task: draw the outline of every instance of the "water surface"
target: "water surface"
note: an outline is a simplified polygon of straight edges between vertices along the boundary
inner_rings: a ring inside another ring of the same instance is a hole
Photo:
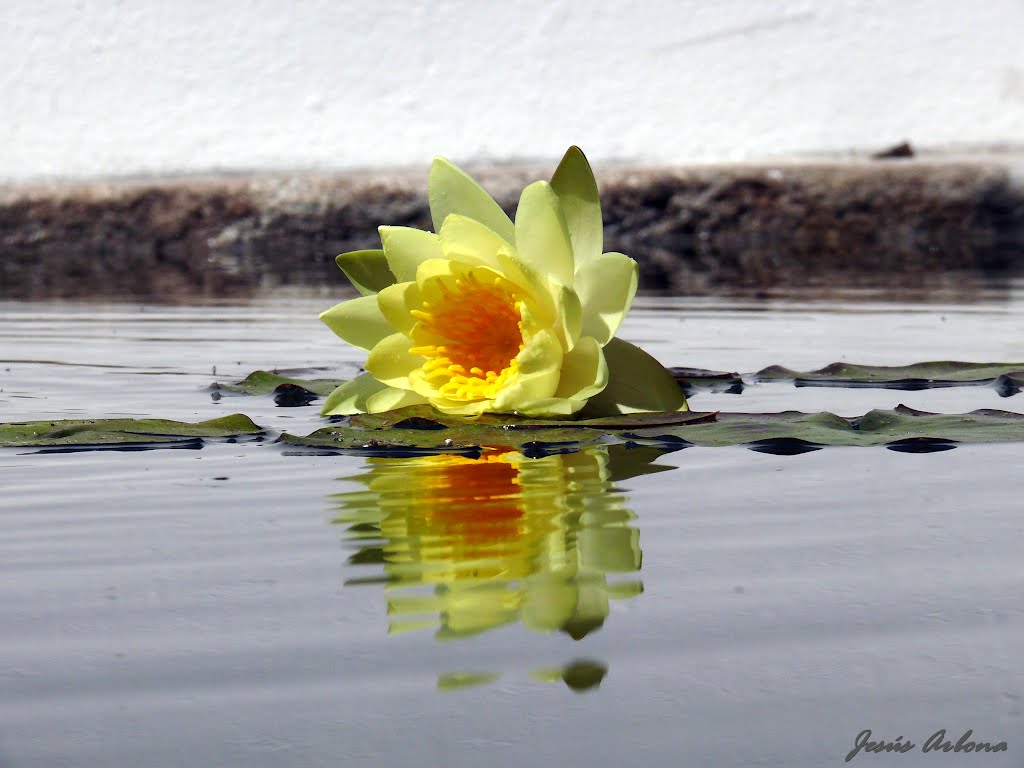
[[[208,385],[274,366],[322,376],[351,376],[361,360],[315,321],[320,302],[293,301],[178,307],[38,303],[0,304],[0,412],[4,421],[62,417],[155,416],[193,421],[243,411],[270,431],[268,441],[210,442],[201,449],[43,454],[27,449],[0,449],[0,766],[362,765],[822,765],[841,764],[858,732],[871,727],[877,738],[913,740],[919,747],[906,755],[858,755],[852,765],[1021,764],[1024,622],[1019,444],[973,445],[934,455],[839,447],[797,456],[766,455],[741,448],[633,451],[615,445],[535,460],[493,451],[476,460],[444,458],[401,460],[298,454],[271,440],[276,431],[305,433],[322,425],[315,408],[277,408],[270,397],[212,396]],[[1013,291],[969,304],[915,304],[651,300],[632,314],[622,333],[669,364],[749,372],[773,363],[806,370],[835,361],[896,365],[925,359],[1024,360],[1024,305]],[[902,403],[925,410],[959,412],[982,407],[1021,411],[1024,395],[1002,398],[988,386],[920,391],[808,389],[781,383],[746,388],[742,395],[698,393],[690,403],[698,410],[829,410],[849,416]],[[938,729],[1009,745],[1007,754],[921,754],[920,745]]]

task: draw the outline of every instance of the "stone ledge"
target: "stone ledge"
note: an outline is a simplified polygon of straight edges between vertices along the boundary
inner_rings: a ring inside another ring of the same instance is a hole
[[[816,285],[850,286],[925,285],[946,275],[969,279],[1020,271],[1024,263],[1024,166],[1018,156],[956,160],[905,160],[645,168],[598,168],[605,216],[606,250],[621,250],[641,263],[641,289],[686,294],[730,293]],[[242,296],[289,286],[321,287],[336,295],[346,283],[333,264],[337,252],[379,246],[375,228],[382,223],[430,228],[425,189],[426,170],[409,171],[167,178],[0,188],[0,298],[125,298],[177,300],[206,296]],[[523,184],[549,175],[551,168],[501,167],[473,172],[511,214]]]

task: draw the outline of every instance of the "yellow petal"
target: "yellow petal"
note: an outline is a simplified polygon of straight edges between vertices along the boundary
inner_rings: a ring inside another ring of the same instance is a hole
[[[582,312],[581,300],[574,290],[564,285],[552,280],[551,290],[556,300],[557,325],[556,330],[565,352],[571,351],[580,337],[582,325]]]
[[[556,195],[548,182],[539,181],[528,186],[522,193],[516,215],[515,232],[515,246],[520,260],[542,274],[548,275],[565,285],[572,287],[574,276],[574,260],[570,235]]]
[[[388,387],[369,396],[366,401],[366,408],[368,413],[380,413],[414,405],[426,404],[427,399],[415,392],[408,390]]]
[[[545,330],[532,336],[517,356],[518,373],[512,381],[498,392],[494,400],[494,407],[497,412],[511,412],[532,401],[551,397],[557,389],[563,354],[561,345],[553,331]]]
[[[343,302],[320,314],[320,319],[337,335],[346,341],[364,350],[369,350],[385,337],[394,333],[394,329],[382,313],[378,305],[377,296],[369,295]]]
[[[459,214],[480,222],[509,242],[514,242],[515,232],[512,222],[498,204],[468,175],[445,158],[435,158],[430,171],[428,186],[428,195],[432,218],[435,229],[439,230],[450,214]]]
[[[480,222],[458,214],[451,214],[445,220],[440,229],[439,236],[443,253],[447,257],[475,264],[485,265],[495,268],[499,268],[498,251],[510,249],[512,245],[491,229]]]
[[[569,148],[552,177],[551,185],[558,196],[571,238],[577,268],[600,255],[603,248],[603,228],[600,202],[597,184],[588,161],[580,148],[574,146]]]
[[[327,398],[321,410],[321,416],[348,415],[367,412],[366,402],[369,397],[389,389],[386,385],[378,381],[365,372],[352,380],[344,383],[334,390]]]
[[[548,417],[572,415],[580,411],[586,404],[586,400],[582,399],[562,398],[552,397],[533,401],[517,408],[516,412],[525,416]]]
[[[421,308],[422,300],[418,286],[415,282],[403,282],[383,289],[377,295],[378,305],[383,315],[395,330],[409,336],[413,327],[418,320],[410,313]]]
[[[405,227],[383,226],[378,228],[388,266],[399,282],[415,280],[417,269],[422,262],[443,257],[439,238],[435,234],[412,228]]]
[[[638,265],[634,260],[620,253],[609,252],[587,261],[577,268],[574,287],[582,303],[582,333],[596,338],[603,346],[614,336],[632,304],[638,286]]]
[[[608,383],[609,372],[601,346],[592,336],[582,336],[574,348],[563,359],[559,383],[554,395],[557,398],[569,398],[586,400],[602,391]]]
[[[408,337],[401,333],[395,333],[382,340],[371,349],[366,364],[366,371],[383,383],[403,389],[411,389],[409,374],[420,367],[425,360],[422,356],[410,354],[409,350],[412,343]]]

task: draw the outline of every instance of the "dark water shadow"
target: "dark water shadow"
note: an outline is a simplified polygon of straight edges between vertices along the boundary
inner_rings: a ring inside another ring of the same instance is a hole
[[[886,444],[886,448],[892,451],[904,453],[931,453],[949,451],[958,447],[958,443],[952,440],[940,438],[916,437],[894,441]]]

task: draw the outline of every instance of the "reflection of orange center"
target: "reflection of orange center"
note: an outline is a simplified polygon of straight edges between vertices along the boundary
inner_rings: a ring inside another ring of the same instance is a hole
[[[445,300],[435,306],[424,301],[421,309],[411,313],[419,322],[413,338],[425,332],[435,339],[435,343],[412,347],[410,351],[427,359],[422,368],[425,378],[436,386],[442,396],[470,400],[492,398],[497,391],[517,370],[516,356],[524,347],[521,319],[512,285],[498,275],[489,283],[483,283],[473,272],[455,278],[454,287],[439,282]]]
[[[457,463],[447,463],[429,485],[432,503],[425,510],[427,522],[438,536],[456,538],[464,545],[486,545],[517,537],[520,532],[519,521],[523,514],[519,499],[518,469],[515,464],[502,461],[497,457],[486,456],[478,460],[462,459]]]

